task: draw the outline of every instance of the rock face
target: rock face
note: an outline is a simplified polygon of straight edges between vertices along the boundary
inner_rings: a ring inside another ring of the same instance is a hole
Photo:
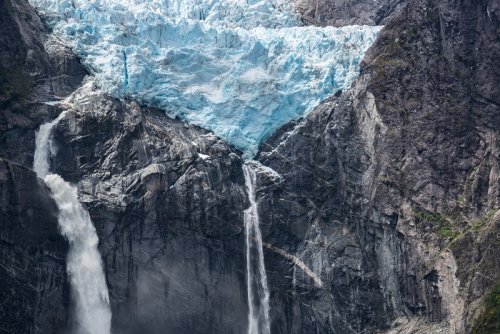
[[[325,101],[305,119],[285,126],[260,148],[257,193],[271,296],[272,333],[470,333],[487,294],[499,279],[498,240],[499,213],[500,101],[498,64],[500,7],[492,0],[468,2],[413,0],[390,21],[362,63],[362,74],[352,88]],[[249,204],[245,191],[241,154],[209,132],[165,116],[164,112],[106,96],[88,80],[76,57],[46,33],[37,15],[24,0],[8,0],[0,3],[0,66],[2,79],[0,125],[0,331],[11,333],[64,333],[71,324],[71,299],[64,267],[67,245],[57,232],[56,209],[45,187],[26,166],[33,164],[34,132],[42,122],[66,112],[54,131],[51,170],[78,186],[80,199],[96,225],[110,294],[114,333],[245,333],[247,328],[247,311],[243,222],[243,212]],[[328,24],[325,8],[321,23]]]
[[[54,142],[57,152],[53,158],[52,169],[62,175],[64,179],[79,184],[81,201],[86,205],[100,237],[100,249],[105,267],[113,313],[113,330],[122,333],[241,333],[246,330],[247,314],[243,225],[243,212],[248,204],[244,186],[241,155],[209,132],[166,117],[163,111],[141,107],[133,101],[120,102],[95,91],[91,84],[86,84],[61,106],[67,113],[54,130]]]
[[[69,293],[66,281],[65,260],[67,245],[59,234],[57,226],[57,209],[43,183],[37,180],[35,173],[23,167],[0,158],[0,309],[1,329],[3,333],[63,333],[68,324],[69,306]]]
[[[294,0],[294,4],[297,10],[301,15],[303,23],[308,25],[333,26],[358,25],[384,25],[404,7],[408,0],[308,0]]]
[[[498,243],[500,216],[499,164],[500,78],[496,67],[500,54],[498,5],[491,0],[457,4],[451,1],[412,1],[404,11],[387,25],[365,58],[361,76],[351,89],[326,101],[300,123],[287,126],[262,146],[259,160],[280,174],[281,178],[261,177],[260,209],[265,241],[288,253],[297,255],[323,282],[322,289],[302,270],[276,252],[265,253],[271,284],[274,315],[273,324],[275,332],[299,333],[305,331],[351,333],[365,331],[371,332],[395,327],[390,333],[469,333],[481,309],[481,301],[499,279]]]
[[[49,36],[34,9],[25,1],[0,1],[0,211],[0,331],[4,333],[65,333],[71,322],[70,297],[65,268],[67,245],[59,233],[57,222],[57,209],[44,185],[29,168],[32,164],[34,145],[34,133],[41,122],[52,116],[53,108],[43,102],[64,97],[78,86],[85,73],[76,56],[60,43]]]
[[[62,99],[77,88],[86,74],[77,57],[60,41],[48,34],[40,18],[27,1],[13,0],[5,0],[0,2],[0,149],[0,156],[27,166],[31,166],[34,152],[34,132],[42,122],[54,116],[54,109],[47,102]]]

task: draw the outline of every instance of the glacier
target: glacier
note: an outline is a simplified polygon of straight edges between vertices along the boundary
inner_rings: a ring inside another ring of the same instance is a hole
[[[95,79],[96,84],[109,94],[119,98],[131,97],[143,104],[163,109],[169,115],[210,130],[244,152],[246,158],[251,158],[256,152],[260,143],[278,128],[293,119],[298,119],[314,108],[319,102],[335,92],[349,87],[358,74],[360,61],[382,27],[362,26],[349,26],[340,28],[302,26],[290,0],[31,0],[32,4],[45,16],[54,33],[69,44]]]

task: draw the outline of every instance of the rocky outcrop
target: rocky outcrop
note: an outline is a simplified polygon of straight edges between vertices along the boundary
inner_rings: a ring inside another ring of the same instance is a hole
[[[67,245],[59,234],[57,222],[57,209],[42,181],[37,180],[35,173],[23,167],[0,158],[0,297],[1,333],[63,333],[69,322],[69,294],[65,266]]]
[[[272,179],[262,176],[260,182],[260,209],[265,241],[301,259],[323,282],[322,289],[290,261],[276,252],[266,252],[274,311],[273,327],[276,332],[299,333],[304,331],[353,333],[393,328],[391,333],[469,333],[482,308],[484,297],[499,279],[498,240],[500,217],[499,167],[500,79],[495,64],[500,55],[498,34],[500,13],[494,1],[463,2],[418,0],[412,2],[382,30],[380,37],[365,58],[361,76],[351,89],[326,101],[304,120],[286,127],[262,146],[259,160],[282,177]]]
[[[28,167],[32,165],[35,131],[42,122],[52,116],[56,110],[45,102],[62,98],[76,88],[85,74],[76,56],[60,42],[49,36],[36,12],[26,1],[7,0],[0,2],[0,192],[0,288],[0,333],[64,333],[71,324],[70,296],[65,267],[67,244],[59,233],[57,225],[57,209],[44,185]]]
[[[100,238],[100,250],[105,267],[113,313],[113,330],[122,333],[241,333],[246,330],[247,318],[243,224],[243,212],[249,203],[245,191],[240,154],[209,132],[168,117],[162,111],[141,107],[133,101],[119,101],[103,95],[89,82],[58,107],[66,113],[55,129],[53,141],[57,154],[53,156],[52,169],[65,179],[79,184],[81,202],[87,207]]]
[[[42,122],[54,116],[55,109],[50,105],[51,101],[62,99],[77,88],[86,74],[78,59],[67,46],[53,36],[49,34],[35,10],[25,0],[6,0],[0,2],[0,147],[0,156],[27,166],[31,166],[33,158],[34,146],[34,132]]]
[[[294,0],[295,9],[300,13],[303,23],[309,25],[330,26],[363,25],[384,25],[405,6],[408,0],[339,0]]]
[[[351,89],[328,99],[305,119],[285,126],[261,147],[256,167],[259,177],[258,197],[271,297],[272,333],[469,333],[482,310],[484,299],[499,277],[498,243],[499,207],[499,74],[495,65],[499,56],[499,8],[494,1],[465,2],[414,0],[389,22],[363,62],[362,74]],[[78,186],[80,199],[87,209],[98,232],[113,314],[114,333],[245,333],[247,326],[247,304],[243,226],[243,212],[249,204],[245,191],[241,154],[211,133],[165,116],[164,112],[107,96],[94,87],[90,78],[68,98],[64,98],[81,84],[84,73],[75,56],[45,32],[44,26],[26,2],[9,0],[0,3],[1,63],[3,79],[0,106],[0,252],[0,302],[1,331],[9,333],[58,333],[71,326],[70,296],[64,266],[67,246],[57,232],[56,209],[45,187],[26,166],[31,166],[34,147],[34,132],[40,123],[65,111],[53,134],[51,169]],[[396,10],[368,16],[371,6],[359,12],[359,23],[380,24]],[[340,16],[328,21],[325,8],[321,23],[342,25]]]

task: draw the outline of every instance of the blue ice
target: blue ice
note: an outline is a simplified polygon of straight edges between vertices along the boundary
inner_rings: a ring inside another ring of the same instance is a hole
[[[358,74],[360,60],[378,34],[380,27],[361,26],[333,27],[302,27],[289,0],[34,0],[30,1],[48,17],[56,35],[64,39],[81,58],[83,63],[95,77],[95,81],[102,89],[116,97],[131,97],[144,104],[161,108],[173,117],[177,116],[189,122],[210,130],[244,152],[248,158],[256,153],[259,144],[275,130],[291,120],[302,117],[323,99],[339,90],[349,87]]]

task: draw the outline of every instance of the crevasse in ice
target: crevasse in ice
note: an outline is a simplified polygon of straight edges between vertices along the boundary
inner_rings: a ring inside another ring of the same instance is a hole
[[[338,90],[348,87],[357,75],[359,63],[367,49],[375,39],[380,27],[350,26],[341,28],[302,27],[289,0],[38,0],[30,0],[38,9],[47,15],[56,34],[68,42],[94,76],[97,84],[106,91],[117,97],[130,96],[145,104],[162,108],[171,116],[177,116],[189,122],[211,130],[250,156],[255,153],[260,142],[280,126],[307,113],[324,98]]]

